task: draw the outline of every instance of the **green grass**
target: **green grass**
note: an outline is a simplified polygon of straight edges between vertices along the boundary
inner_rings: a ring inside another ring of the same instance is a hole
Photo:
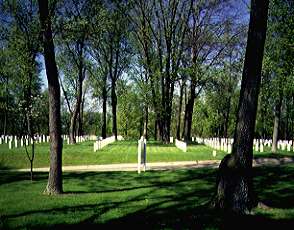
[[[122,141],[113,143],[94,153],[93,150],[93,142],[89,142],[79,143],[75,145],[68,145],[64,142],[63,151],[63,166],[72,165],[85,165],[102,164],[125,163],[137,163],[137,141]],[[157,162],[180,161],[212,160],[216,159],[221,160],[226,153],[222,151],[217,151],[217,157],[212,157],[212,149],[206,146],[193,144],[188,145],[188,151],[185,153],[180,150],[171,144],[169,145],[160,144],[159,142],[149,141],[147,144],[147,162]],[[0,147],[0,169],[19,168],[29,168],[30,166],[25,151],[24,147],[22,148],[13,149],[9,150],[7,144],[2,144]],[[43,143],[41,144],[36,144],[36,151],[34,163],[34,167],[49,167],[49,143]],[[270,154],[269,150],[264,153],[255,153],[256,156],[262,157],[285,156],[285,155],[294,156],[293,152],[290,153],[285,151],[275,155]]]
[[[60,196],[47,196],[42,194],[46,184],[48,173],[37,173],[35,181],[31,182],[26,179],[30,176],[24,173],[0,172],[0,229],[66,229],[81,228],[90,229],[218,229],[224,226],[220,214],[208,209],[203,204],[209,201],[214,191],[216,173],[215,169],[195,169],[193,170],[163,171],[147,172],[139,175],[134,172],[116,172],[94,173],[90,172],[78,173],[64,173],[64,188],[65,194]],[[255,179],[255,187],[260,198],[264,203],[271,207],[270,209],[254,209],[255,214],[246,217],[238,222],[238,229],[292,229],[294,222],[294,188],[293,184],[294,164],[280,167],[266,167],[254,169]]]

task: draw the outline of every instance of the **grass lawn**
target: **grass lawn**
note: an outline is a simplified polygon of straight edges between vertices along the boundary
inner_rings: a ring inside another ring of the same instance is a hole
[[[203,204],[209,201],[214,191],[216,171],[212,169],[195,169],[193,170],[163,171],[147,172],[139,175],[134,172],[116,172],[94,173],[90,172],[76,173],[64,173],[64,188],[65,194],[60,196],[47,196],[42,194],[46,184],[48,173],[37,173],[35,182],[27,181],[28,175],[23,173],[0,172],[0,229],[47,229],[51,228],[60,229],[74,229],[78,228],[91,229],[212,229],[218,229],[223,226],[219,213],[209,210]],[[255,180],[255,186],[260,199],[271,208],[267,209],[256,208],[253,214],[238,221],[238,229],[293,229],[294,219],[294,188],[293,184],[294,164],[277,167],[254,168]]]
[[[64,142],[63,153],[63,165],[87,165],[100,164],[123,163],[135,163],[137,160],[137,141],[126,141],[116,142],[107,146],[101,150],[94,153],[93,150],[93,142],[89,142],[79,143],[75,145],[68,145]],[[215,159],[219,160],[223,158],[226,153],[219,150],[216,157],[212,157],[212,149],[203,145],[192,144],[188,146],[188,151],[185,153],[180,150],[173,145],[164,145],[150,140],[147,144],[147,162],[158,162],[181,161],[211,160]],[[13,149],[9,150],[7,144],[2,144],[0,147],[0,169],[19,168],[29,168],[29,162],[26,156],[24,147],[22,148]],[[36,144],[36,151],[34,163],[34,167],[49,167],[49,143]],[[294,156],[293,152],[288,152],[284,151],[276,155],[270,154],[270,149],[267,149],[267,152],[263,153],[256,152],[256,156],[262,157],[281,156],[287,155]]]

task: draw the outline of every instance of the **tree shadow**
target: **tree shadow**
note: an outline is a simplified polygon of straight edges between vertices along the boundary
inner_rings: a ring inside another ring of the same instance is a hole
[[[271,207],[285,209],[294,208],[294,188],[293,184],[294,166],[283,165],[285,166],[280,166],[276,167],[272,166],[265,167],[255,168],[254,173],[254,181],[256,193],[258,194],[260,200],[267,205]]]
[[[248,215],[244,217],[232,216],[226,216],[204,205],[211,199],[214,190],[216,170],[212,169],[195,169],[193,170],[186,170],[159,172],[148,172],[140,175],[128,172],[104,172],[64,173],[64,180],[66,191],[64,196],[73,195],[82,196],[88,193],[112,193],[118,199],[88,204],[74,204],[39,210],[20,211],[16,214],[1,216],[5,219],[30,216],[30,215],[52,213],[56,215],[73,212],[80,213],[91,210],[93,213],[73,224],[48,224],[28,223],[21,228],[38,229],[79,229],[83,228],[92,229],[123,229],[127,228],[152,229],[245,229],[256,228],[265,229],[271,227],[285,229],[292,229],[294,223],[293,218],[274,219],[269,215],[262,214]],[[262,167],[254,169],[254,182],[257,193],[262,201],[274,208],[294,208],[293,196],[294,192],[293,184],[294,166],[284,166],[280,167]],[[101,216],[113,210],[120,210],[127,209],[134,206],[135,208],[130,211],[111,218],[105,221],[101,221]],[[22,180],[23,174],[12,174],[6,182],[15,177],[14,181]],[[47,173],[38,173],[38,180],[47,180]],[[122,199],[118,198],[123,194],[129,194]],[[145,206],[141,203],[147,202]]]

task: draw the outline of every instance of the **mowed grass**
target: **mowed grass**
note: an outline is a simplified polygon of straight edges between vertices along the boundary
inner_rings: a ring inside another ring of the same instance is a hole
[[[107,146],[97,152],[93,152],[93,142],[78,143],[75,145],[68,145],[64,142],[63,151],[63,166],[72,165],[87,165],[104,164],[127,163],[137,163],[137,141],[118,141]],[[172,144],[168,145],[165,145],[158,142],[151,141],[147,143],[147,162],[158,162],[181,161],[191,161],[213,159],[221,159],[225,154],[224,152],[220,152],[217,157],[213,157],[211,148],[203,145],[192,145],[188,147],[188,151],[185,153]],[[15,168],[29,168],[29,162],[26,155],[25,148],[8,149],[8,145],[0,145],[0,168],[4,169]],[[49,163],[49,144],[43,143],[41,144],[36,144],[35,151],[34,167],[48,167]]]
[[[78,143],[75,145],[68,145],[64,142],[63,151],[63,160],[62,164],[65,166],[72,165],[86,165],[105,164],[128,163],[137,163],[137,141],[119,141],[109,145],[94,153],[93,150],[93,142],[89,141],[89,142]],[[224,157],[226,153],[222,151],[217,151],[217,156],[213,157],[211,148],[204,145],[190,144],[188,145],[188,149],[186,153],[175,147],[174,144],[163,144],[153,141],[147,141],[147,162],[160,162],[183,161],[215,160],[220,160]],[[2,144],[0,147],[0,169],[30,168],[24,147],[10,150],[7,144]],[[49,143],[43,143],[41,144],[36,144],[35,151],[34,167],[49,167]],[[274,155],[270,153],[270,149],[268,149],[263,153],[255,152],[256,157],[267,157],[294,156],[293,152],[282,151]]]
[[[48,196],[42,194],[47,182],[48,173],[37,173],[35,182],[27,181],[28,175],[23,173],[0,172],[0,229],[143,229],[229,229],[223,221],[220,214],[207,208],[206,204],[214,193],[216,170],[212,169],[194,169],[192,170],[164,171],[155,171],[138,174],[134,172],[103,172],[64,173],[64,194],[60,196]],[[253,214],[245,217],[238,221],[236,229],[293,229],[294,219],[294,188],[293,184],[294,164],[277,167],[254,168],[254,184],[260,199],[271,208],[253,210]],[[230,219],[230,224],[234,223],[235,219]]]

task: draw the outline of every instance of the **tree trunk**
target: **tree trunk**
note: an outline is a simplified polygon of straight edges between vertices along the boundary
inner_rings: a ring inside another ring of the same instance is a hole
[[[192,81],[191,83],[190,92],[190,96],[186,105],[185,111],[184,128],[184,140],[187,141],[185,142],[190,141],[191,137],[191,130],[192,124],[193,110],[195,98],[196,97],[195,90],[196,86],[196,82]]]
[[[81,104],[82,98],[82,88],[84,76],[83,66],[82,68],[80,65],[79,69],[79,73],[77,89],[77,94],[76,103],[71,117],[70,130],[70,144],[74,144],[76,143],[76,139],[75,137],[77,133],[76,132],[76,128],[78,115],[80,111]]]
[[[107,75],[105,75],[104,78],[102,93],[102,102],[103,106],[102,104],[103,109],[102,116],[102,129],[101,131],[102,137],[104,140],[107,136],[106,131],[107,122],[106,118],[107,112],[107,84],[106,86],[107,82],[106,83],[107,79]]]
[[[181,118],[182,108],[183,94],[185,85],[184,82],[183,82],[180,88],[180,92],[179,105],[178,115],[177,128],[177,132],[176,137],[179,141],[181,137],[180,138],[181,134],[180,135],[181,127]]]
[[[42,26],[43,37],[44,57],[45,61],[46,73],[48,82],[49,102],[49,119],[50,141],[50,168],[48,182],[44,193],[51,194],[59,194],[63,192],[62,185],[62,144],[61,131],[60,96],[60,88],[58,78],[58,72],[55,59],[54,46],[51,27],[51,19],[48,8],[48,0],[38,0],[41,28]]]
[[[148,140],[148,105],[145,105],[144,118],[144,126],[143,135],[146,140]]]
[[[279,128],[281,112],[282,102],[282,94],[280,94],[275,106],[274,121],[273,133],[272,144],[272,149],[271,149],[273,153],[276,153],[277,151],[277,146],[278,138]]]
[[[230,114],[231,102],[231,98],[230,96],[227,100],[225,115],[224,128],[224,138],[228,138],[228,134],[229,118]]]
[[[112,107],[112,124],[113,122],[112,131],[112,135],[116,136],[115,137],[115,140],[117,140],[117,115],[116,117],[117,113],[116,114],[117,106],[117,100],[116,89],[116,85],[115,81],[112,81],[111,93]]]
[[[230,213],[244,214],[248,212],[257,204],[253,193],[252,176],[253,142],[257,106],[261,77],[261,73],[264,45],[266,34],[267,16],[269,0],[251,0],[251,6],[250,19],[245,59],[243,70],[241,88],[236,125],[235,129],[233,149],[232,154],[225,156],[220,165],[217,180],[217,187],[216,194],[212,203],[215,207]]]

